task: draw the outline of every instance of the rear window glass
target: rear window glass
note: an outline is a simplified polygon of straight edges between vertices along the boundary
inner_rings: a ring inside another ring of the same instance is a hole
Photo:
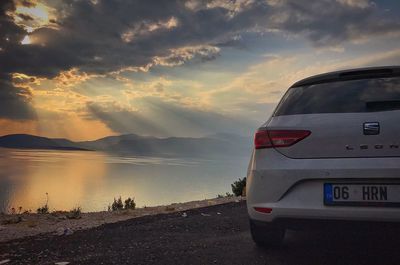
[[[282,99],[273,116],[303,114],[326,113],[372,112],[375,111],[384,111],[400,109],[400,77],[393,77],[395,78],[368,79],[334,82],[290,88]]]

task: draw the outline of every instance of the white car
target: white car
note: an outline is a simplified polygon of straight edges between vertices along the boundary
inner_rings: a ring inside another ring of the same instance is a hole
[[[357,221],[400,222],[400,66],[356,69],[322,74],[304,79],[291,86],[281,100],[269,120],[262,125],[255,134],[254,149],[249,166],[246,186],[247,204],[252,237],[257,244],[265,246],[279,244],[283,239],[287,226],[310,222]]]

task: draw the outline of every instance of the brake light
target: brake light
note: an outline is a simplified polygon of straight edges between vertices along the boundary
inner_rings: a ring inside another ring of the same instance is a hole
[[[286,147],[291,146],[309,136],[311,132],[307,130],[263,130],[261,129],[256,132],[254,140],[255,149],[270,148],[279,147]]]
[[[272,212],[272,208],[258,207],[254,207],[255,211],[262,213],[266,213],[268,214]]]

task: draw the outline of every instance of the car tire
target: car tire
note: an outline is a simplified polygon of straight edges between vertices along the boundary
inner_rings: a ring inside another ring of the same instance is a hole
[[[252,238],[256,245],[262,247],[275,247],[280,246],[283,242],[284,237],[285,233],[285,229],[283,227],[273,224],[272,224],[257,222],[250,220],[250,229]]]

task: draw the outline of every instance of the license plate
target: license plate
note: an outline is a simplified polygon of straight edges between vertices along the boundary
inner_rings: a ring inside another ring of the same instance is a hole
[[[324,205],[332,205],[375,206],[400,206],[400,185],[394,184],[347,184],[325,183],[324,186]]]

